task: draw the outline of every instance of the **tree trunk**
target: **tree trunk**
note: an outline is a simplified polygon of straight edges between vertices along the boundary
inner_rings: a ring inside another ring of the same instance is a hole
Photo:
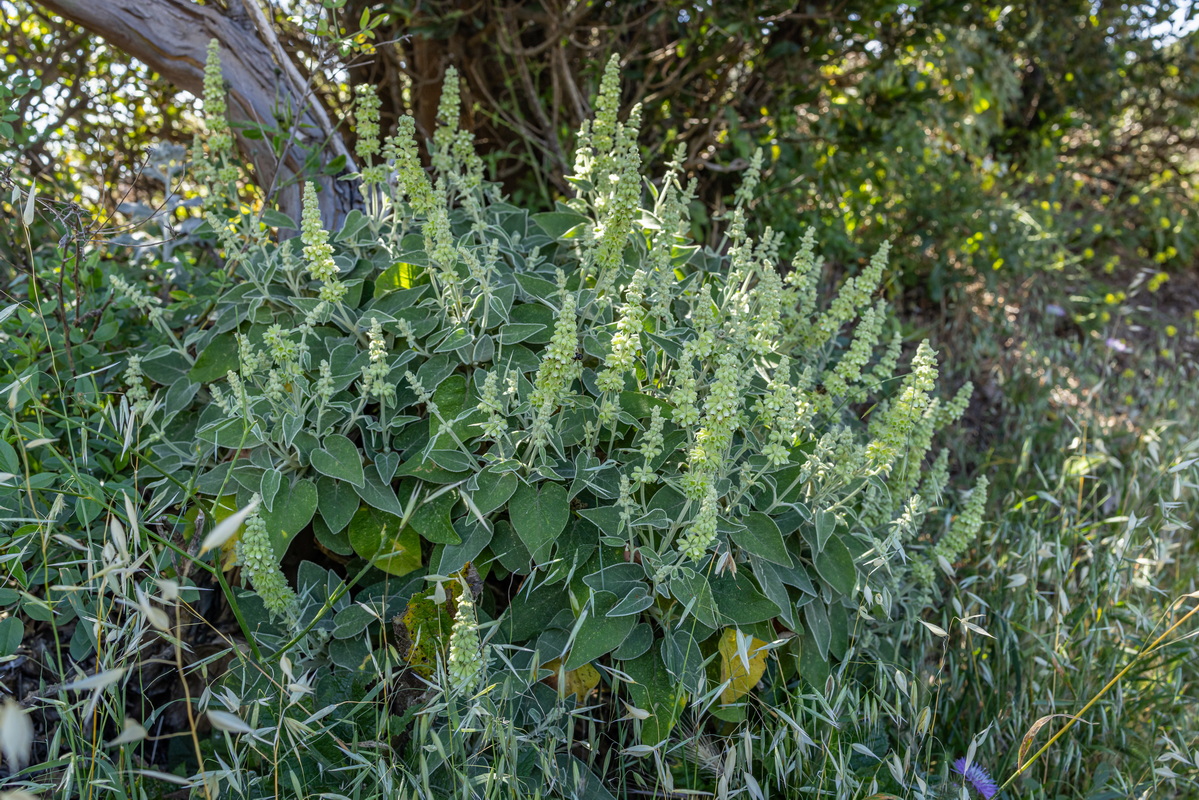
[[[340,156],[345,156],[348,170],[354,170],[354,160],[314,94],[302,86],[299,72],[281,48],[256,0],[230,0],[231,9],[223,13],[214,5],[199,5],[191,0],[38,0],[47,10],[70,20],[149,66],[168,80],[198,96],[202,91],[207,43],[214,38],[220,43],[221,66],[227,89],[229,116],[240,152],[254,170],[254,179],[281,211],[299,221],[306,157],[317,149],[321,166]],[[349,210],[361,203],[356,185],[322,174],[309,176],[321,186],[322,218],[329,229],[339,228]],[[277,134],[291,139],[278,158],[271,143]],[[259,128],[263,135],[247,138],[245,133]]]

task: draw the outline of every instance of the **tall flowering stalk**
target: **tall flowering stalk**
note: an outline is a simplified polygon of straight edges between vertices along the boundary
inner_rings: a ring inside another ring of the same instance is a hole
[[[461,594],[459,596],[448,649],[447,669],[451,692],[459,696],[471,695],[477,689],[485,668],[485,657],[479,635],[478,623],[471,588],[463,582]]]
[[[532,429],[532,440],[534,447],[544,446],[548,435],[550,416],[561,403],[571,384],[581,373],[581,363],[575,358],[578,339],[577,300],[575,293],[565,290],[565,276],[559,273],[559,281],[563,296],[562,304],[550,343],[543,353],[534,381],[531,404],[534,414]]]
[[[304,191],[301,230],[302,251],[311,279],[323,282],[319,291],[319,298],[330,303],[340,302],[346,294],[346,288],[338,278],[339,270],[332,257],[333,249],[328,240],[328,234],[322,224],[316,186],[311,182],[306,182]]]
[[[236,545],[236,553],[244,573],[273,617],[277,617],[293,625],[298,615],[298,598],[287,582],[279,566],[265,522],[259,514],[255,513],[245,520],[243,531]]]

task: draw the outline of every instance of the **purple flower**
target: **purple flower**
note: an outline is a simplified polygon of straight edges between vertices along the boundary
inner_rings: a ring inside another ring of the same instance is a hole
[[[954,769],[958,774],[962,775],[967,783],[986,800],[990,800],[998,793],[999,787],[997,782],[993,780],[985,769],[977,764],[972,763],[968,765],[966,758],[960,758],[954,762]]]
[[[1115,338],[1108,338],[1105,343],[1110,349],[1120,353],[1127,353],[1131,352],[1131,348],[1123,341]]]

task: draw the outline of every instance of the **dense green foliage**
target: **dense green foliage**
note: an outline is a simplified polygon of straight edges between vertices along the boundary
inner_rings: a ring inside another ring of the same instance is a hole
[[[428,3],[415,10],[329,1],[323,10],[278,20],[287,46],[316,59],[369,57],[405,24],[463,66],[432,99],[419,77],[442,62],[404,41],[402,67],[358,59],[349,73],[371,85],[317,84],[351,129],[362,208],[328,231],[309,183],[301,220],[264,205],[236,155],[214,50],[192,149],[162,143],[126,196],[110,181],[74,196],[75,169],[41,169],[29,148],[51,148],[85,167],[93,129],[31,126],[29,108],[53,108],[52,76],[11,58],[0,133],[14,142],[16,171],[3,173],[5,303],[0,312],[0,734],[0,788],[76,797],[99,785],[116,796],[465,797],[807,796],[932,798],[978,793],[977,772],[952,766],[962,755],[1029,797],[1087,797],[1196,792],[1194,616],[1197,463],[1194,412],[1199,299],[1184,267],[1192,261],[1190,41],[1148,30],[1176,8],[946,5],[882,6],[861,19],[737,5],[610,4],[581,11],[525,82],[519,61],[545,23],[499,4]],[[82,48],[96,64],[122,57],[49,17],[31,16],[12,49],[49,53]],[[951,353],[944,370],[976,377],[984,391],[942,389],[934,347]],[[107,92],[145,97],[169,90],[118,70]],[[594,116],[555,93],[595,83]],[[601,77],[593,57],[610,42],[621,52]]]

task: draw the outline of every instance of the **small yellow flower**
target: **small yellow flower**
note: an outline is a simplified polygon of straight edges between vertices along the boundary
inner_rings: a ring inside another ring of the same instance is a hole
[[[1126,379],[1131,379],[1135,376],[1135,372],[1130,368],[1125,368],[1120,376]]]
[[[1166,336],[1171,338],[1176,336],[1178,332],[1176,326],[1172,325],[1167,325],[1165,329]]]
[[[1095,223],[1092,227],[1092,231],[1096,234],[1102,233],[1103,229],[1103,225],[1100,223]]]
[[[1094,258],[1095,254],[1094,250],[1088,247],[1084,250],[1083,255],[1084,258],[1089,260]]]
[[[1130,205],[1134,206],[1139,205],[1140,201],[1140,196],[1135,194],[1130,196],[1128,201]]]

